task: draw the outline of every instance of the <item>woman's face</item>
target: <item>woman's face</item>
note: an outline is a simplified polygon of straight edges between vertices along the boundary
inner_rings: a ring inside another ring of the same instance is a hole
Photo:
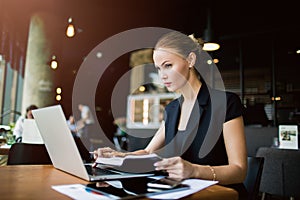
[[[169,91],[173,92],[182,88],[187,82],[189,78],[190,71],[189,68],[189,64],[186,59],[183,58],[176,54],[168,52],[166,49],[166,51],[158,49],[154,51],[153,56],[154,63],[156,68],[157,68],[159,76],[166,87]]]
[[[32,114],[32,112],[33,111],[29,110],[26,115],[27,115],[28,120],[29,119],[33,119],[34,118]]]

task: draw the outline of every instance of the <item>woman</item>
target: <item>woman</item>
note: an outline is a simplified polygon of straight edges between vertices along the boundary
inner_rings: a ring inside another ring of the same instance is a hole
[[[34,118],[32,114],[32,110],[37,109],[39,108],[35,105],[31,105],[26,108],[26,112],[25,116],[20,116],[17,121],[14,128],[13,133],[14,136],[15,134],[16,140],[17,142],[21,142],[22,140],[23,126],[25,118],[26,119],[32,119]]]
[[[198,178],[210,180],[217,180],[220,184],[229,185],[234,184],[239,186],[244,180],[247,170],[247,157],[242,114],[242,105],[238,96],[229,92],[224,93],[226,114],[225,118],[222,122],[219,137],[215,139],[216,142],[209,153],[203,157],[199,157],[198,153],[208,132],[210,123],[216,123],[210,117],[216,115],[212,106],[212,94],[217,94],[222,92],[209,88],[199,74],[196,69],[201,64],[200,55],[202,47],[195,39],[175,31],[165,35],[160,38],[155,47],[153,55],[154,64],[163,83],[170,92],[179,92],[181,96],[170,103],[165,107],[166,112],[165,119],[157,132],[151,141],[145,149],[129,153],[123,153],[117,152],[109,148],[101,148],[95,151],[95,158],[98,156],[106,157],[115,156],[123,156],[127,154],[146,154],[156,152],[164,153],[167,151],[171,155],[159,162],[155,163],[156,170],[163,170],[167,171],[170,178],[177,179]],[[194,117],[195,112],[199,118],[196,121]],[[164,151],[160,150],[165,147]],[[192,124],[196,122],[196,126]]]

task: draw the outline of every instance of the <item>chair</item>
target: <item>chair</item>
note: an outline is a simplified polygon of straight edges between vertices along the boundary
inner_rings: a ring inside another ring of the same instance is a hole
[[[261,179],[264,163],[264,158],[262,157],[248,157],[248,167],[246,179],[245,178],[244,184],[248,192],[248,200],[253,200],[258,199],[259,190]]]
[[[283,190],[284,194],[292,199],[297,198],[295,199],[300,199],[300,186],[299,182],[300,178],[300,162],[299,157],[298,159],[292,160],[291,161],[287,163],[283,163],[283,186],[284,186]]]
[[[7,165],[14,165],[23,164],[28,165],[47,164],[52,164],[51,160],[44,144],[38,144],[18,143],[14,143],[11,147],[9,151],[7,162]]]
[[[255,157],[258,149],[261,147],[269,147],[273,145],[273,139],[274,137],[278,137],[278,128],[276,127],[252,127],[246,126],[245,129],[245,133],[247,148],[248,156]]]
[[[296,197],[300,197],[300,184],[299,180],[300,176],[300,151],[298,150],[285,149],[269,148],[263,147],[258,149],[257,156],[264,157],[265,161],[260,188],[260,190],[263,194],[263,197],[270,197],[270,196],[286,198],[287,197],[291,198]]]

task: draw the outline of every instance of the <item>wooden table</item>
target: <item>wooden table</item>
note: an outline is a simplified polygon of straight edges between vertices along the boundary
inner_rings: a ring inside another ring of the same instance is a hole
[[[1,179],[0,184],[0,196],[2,200],[7,199],[33,199],[31,200],[38,199],[70,199],[70,198],[56,191],[51,188],[52,185],[71,184],[85,184],[90,183],[86,181],[56,169],[51,165],[12,165],[10,166],[6,166],[0,167],[0,175]],[[238,199],[238,194],[235,190],[218,185],[213,185],[201,191],[187,197],[184,199],[217,199],[224,200],[228,199],[232,200],[234,199]]]

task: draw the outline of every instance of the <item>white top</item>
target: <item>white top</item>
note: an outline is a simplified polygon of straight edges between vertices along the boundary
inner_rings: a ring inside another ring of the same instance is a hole
[[[23,130],[23,126],[25,117],[24,116],[20,116],[17,121],[14,128],[13,133],[13,135],[17,136],[15,137],[17,138],[22,137]]]
[[[22,142],[22,143],[37,144],[44,144],[44,143],[38,128],[34,119],[24,119],[23,125]]]

